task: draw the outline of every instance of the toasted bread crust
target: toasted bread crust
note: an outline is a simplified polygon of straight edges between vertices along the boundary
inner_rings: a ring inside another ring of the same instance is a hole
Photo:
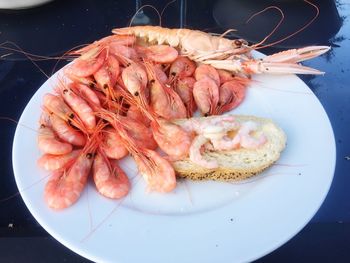
[[[286,136],[282,129],[272,122],[271,120],[252,116],[236,115],[235,117],[238,122],[254,121],[258,123],[259,127],[258,132],[262,132],[267,137],[267,141],[263,146],[253,150],[240,148],[235,150],[218,152],[206,152],[202,155],[207,159],[216,160],[219,164],[219,168],[213,169],[204,168],[192,162],[189,158],[182,160],[173,162],[174,169],[179,177],[188,178],[192,180],[208,180],[231,181],[239,181],[247,179],[262,172],[279,159],[281,153],[285,147],[286,143]],[[182,123],[179,119],[176,123]]]

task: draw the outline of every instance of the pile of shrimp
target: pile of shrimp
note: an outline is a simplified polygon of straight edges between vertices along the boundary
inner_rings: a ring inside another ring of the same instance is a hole
[[[253,60],[243,41],[230,42],[230,50],[224,50],[222,41],[208,52],[203,52],[204,48],[189,50],[188,45],[188,34],[177,34],[178,40],[167,31],[163,40],[161,34],[157,35],[158,40],[153,38],[148,27],[146,39],[136,29],[131,32],[120,29],[115,33],[69,54],[78,57],[61,71],[53,93],[46,93],[43,99],[42,114],[39,121],[38,146],[43,154],[38,161],[39,166],[52,173],[45,189],[45,199],[50,208],[57,209],[64,209],[74,204],[80,197],[91,175],[98,192],[107,198],[118,199],[128,195],[131,185],[128,177],[117,163],[123,158],[131,154],[150,191],[171,192],[176,186],[176,174],[170,162],[189,157],[210,168],[216,168],[201,158],[202,146],[208,142],[207,138],[203,140],[199,136],[198,127],[191,129],[178,126],[173,120],[178,119],[191,118],[197,109],[203,116],[220,115],[235,108],[244,100],[247,87],[251,81],[251,73],[261,73],[254,70],[256,65],[261,65],[263,61]],[[229,118],[212,119],[210,125],[218,125],[221,121],[234,125],[234,120]],[[300,53],[293,51],[299,58],[287,57],[287,66],[300,61]],[[277,64],[282,62],[272,55],[270,60],[265,60],[269,65],[278,60]],[[211,43],[225,38],[211,36]],[[233,59],[239,57],[240,68]],[[190,31],[195,35],[201,31]],[[311,49],[305,53],[310,57]],[[163,154],[156,150],[159,146]],[[309,69],[301,66],[302,70]],[[318,73],[313,69],[312,74]],[[156,27],[151,30],[160,30]],[[234,68],[227,67],[232,64]]]

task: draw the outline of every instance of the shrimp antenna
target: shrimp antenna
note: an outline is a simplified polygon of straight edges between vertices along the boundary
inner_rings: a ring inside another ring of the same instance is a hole
[[[220,37],[224,37],[228,34],[232,32],[236,32],[238,30],[234,29],[229,29],[227,30],[223,33],[220,35],[218,36]]]
[[[285,17],[283,12],[279,7],[275,6],[270,6],[254,14],[245,22],[246,24],[250,22],[252,19],[258,15],[263,13],[267,11],[268,10],[273,9],[277,10],[281,14],[281,18],[277,25],[273,28],[273,29],[263,40],[256,44],[252,46],[253,48],[263,44],[269,38],[273,35],[280,26],[283,21]]]
[[[46,175],[42,178],[35,182],[21,189],[19,189],[19,191],[11,195],[0,199],[0,203],[7,201],[16,197],[22,193],[23,192],[38,184],[44,180],[51,176],[51,174],[47,174],[49,175]]]
[[[173,0],[169,2],[165,5],[160,14],[160,17],[162,17],[164,12],[165,12],[165,11],[169,6],[170,5],[177,1],[178,0]],[[161,24],[161,19],[159,25],[159,26],[163,26]]]
[[[255,48],[258,49],[269,47],[280,43],[292,37],[301,32],[311,25],[314,21],[319,15],[320,12],[318,6],[314,4],[311,2],[307,0],[304,0],[304,2],[305,2],[314,8],[315,8],[316,12],[316,13],[312,19],[307,23],[299,29],[293,33],[281,39],[266,45]]]
[[[129,26],[130,28],[131,26],[133,21],[136,17],[138,13],[142,10],[147,7],[153,9],[157,14],[159,19],[159,23],[161,26],[161,16],[159,12],[154,6],[150,5],[144,5],[140,7],[133,16],[130,21]]]
[[[1,49],[5,50],[10,51],[16,52],[31,57],[32,60],[37,61],[42,61],[47,60],[58,59],[55,57],[45,56],[41,55],[33,54],[25,51],[19,47],[16,43],[10,41],[6,41],[0,44]],[[6,46],[8,44],[14,46],[15,48],[10,47]],[[10,55],[12,53],[4,55],[0,56],[3,57]]]
[[[47,78],[49,78],[49,77],[39,66],[34,60],[34,59],[31,58],[30,54],[26,52],[16,44],[12,42],[7,41],[0,45],[3,49],[5,49],[7,48],[2,45],[7,44],[5,43],[11,44],[17,48],[17,51],[16,49],[12,49],[12,51],[14,51],[18,52],[22,54],[37,68],[38,68],[41,73]],[[10,50],[10,48],[8,48],[6,49]]]
[[[63,55],[58,57],[56,62],[52,70],[51,75],[53,75],[60,61],[62,61],[64,59],[68,59],[73,58],[74,60],[75,56],[69,56],[75,49],[79,49],[83,47],[90,45],[88,44],[80,44],[82,45],[78,45],[70,49],[62,54]]]
[[[20,125],[25,128],[28,129],[37,133],[38,132],[37,130],[26,125],[21,123],[18,121],[12,118],[8,117],[0,117],[0,120],[6,120],[14,123],[18,125]]]

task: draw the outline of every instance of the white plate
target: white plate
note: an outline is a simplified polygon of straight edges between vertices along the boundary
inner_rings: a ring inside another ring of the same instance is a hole
[[[134,180],[131,193],[122,202],[109,200],[100,196],[95,190],[91,182],[77,203],[72,207],[60,212],[51,211],[44,202],[43,194],[47,173],[37,168],[36,161],[40,155],[36,142],[36,132],[43,95],[52,90],[57,76],[54,76],[42,85],[25,108],[16,131],[13,147],[13,164],[16,181],[24,201],[35,218],[54,238],[75,252],[91,260],[99,262],[238,262],[254,260],[276,249],[291,238],[304,227],[320,207],[329,189],[334,173],[336,152],[333,132],[326,113],[318,100],[304,83],[294,75],[281,76],[256,76],[244,102],[234,113],[247,114],[271,118],[283,128],[288,137],[288,144],[277,165],[273,166],[252,182],[241,184],[210,182],[180,182],[174,192],[168,194],[146,193],[144,181],[137,176]],[[137,169],[129,158],[122,162],[122,166],[131,178]]]

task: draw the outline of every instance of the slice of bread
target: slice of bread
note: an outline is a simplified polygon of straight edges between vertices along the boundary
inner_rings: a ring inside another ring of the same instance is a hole
[[[268,141],[257,149],[248,149],[240,148],[235,150],[215,152],[207,150],[202,154],[206,160],[216,160],[220,167],[213,169],[208,169],[194,163],[188,158],[181,160],[175,161],[172,163],[177,175],[180,177],[188,178],[194,180],[210,180],[233,181],[238,181],[246,179],[260,173],[279,159],[281,153],[285,147],[286,143],[286,136],[282,129],[272,122],[271,120],[252,116],[234,115],[237,122],[242,123],[249,121],[252,121],[258,124],[258,130],[253,133],[259,134],[262,132]],[[180,125],[185,121],[183,120],[176,120],[175,122]],[[203,121],[205,118],[213,118],[211,117],[202,117],[197,119]]]

